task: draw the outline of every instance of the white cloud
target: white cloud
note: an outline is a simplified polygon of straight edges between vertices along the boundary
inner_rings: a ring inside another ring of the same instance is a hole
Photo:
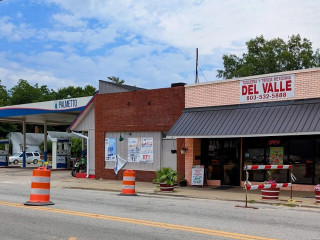
[[[211,54],[215,48],[227,48],[234,47],[232,41],[239,40],[244,41],[262,34],[269,38],[280,37],[284,38],[290,35],[299,33],[309,35],[315,42],[319,42],[320,36],[316,28],[320,25],[319,8],[317,1],[307,2],[303,4],[297,0],[276,0],[262,1],[250,0],[245,4],[240,0],[221,1],[217,0],[195,1],[144,1],[140,0],[122,1],[83,1],[75,7],[75,2],[79,1],[56,1],[60,6],[76,15],[80,18],[95,18],[102,22],[111,21],[119,28],[124,28],[128,32],[134,32],[152,40],[156,40],[180,48],[191,48],[200,47],[206,54]]]
[[[77,68],[81,65],[72,58],[66,60],[64,54],[48,52],[35,56],[26,56],[24,55],[8,56],[4,53],[0,53],[0,61],[3,63],[0,67],[0,78],[8,90],[18,83],[18,79],[25,79],[32,85],[38,84],[39,86],[46,85],[50,88],[57,90],[59,88],[70,86],[91,85],[97,87],[98,83],[96,81],[92,81],[91,74],[85,72],[85,68],[81,69]],[[82,60],[81,61],[83,66],[87,64]],[[43,64],[32,64],[40,61]],[[79,80],[78,76],[83,76]],[[89,57],[87,61],[90,61]],[[83,77],[84,74],[87,77]]]
[[[9,40],[7,41],[22,41],[23,39],[27,39],[33,37],[35,33],[35,30],[31,28],[26,24],[22,24],[16,25],[12,23],[8,17],[1,17],[0,20],[0,38],[5,38]]]
[[[55,22],[56,23],[60,24],[66,27],[86,27],[87,25],[86,21],[84,21],[80,19],[76,16],[74,15],[58,13],[53,15],[52,18]]]
[[[226,1],[214,0],[193,1],[171,0],[154,1],[140,0],[107,1],[93,0],[51,0],[47,2],[60,6],[61,11],[55,12],[50,18],[52,26],[41,26],[35,31],[28,23],[20,25],[5,17],[0,18],[0,36],[15,41],[33,37],[40,42],[45,39],[44,51],[36,49],[28,56],[22,52],[20,57],[34,63],[39,63],[44,65],[23,67],[21,62],[20,70],[25,79],[36,81],[36,76],[26,73],[38,71],[39,75],[39,84],[47,82],[56,88],[58,78],[62,85],[69,83],[77,85],[91,84],[96,86],[98,79],[104,79],[108,76],[118,76],[129,84],[147,88],[168,87],[171,82],[194,82],[195,54],[195,48],[199,48],[199,63],[208,82],[215,80],[216,70],[222,68],[222,55],[231,53],[240,54],[246,51],[245,42],[262,34],[268,39],[279,37],[286,40],[288,36],[299,33],[313,42],[315,48],[320,48],[320,33],[318,29],[320,22],[320,14],[318,1],[313,0],[302,2],[298,0],[247,0],[244,4],[243,0],[230,0]],[[10,79],[17,78],[13,73],[17,68],[11,71],[12,76],[7,75]],[[200,80],[205,81],[201,71],[199,73]]]

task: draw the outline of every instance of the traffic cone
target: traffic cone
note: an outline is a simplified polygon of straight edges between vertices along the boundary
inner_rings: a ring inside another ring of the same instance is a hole
[[[123,182],[122,193],[120,195],[132,196],[136,196],[137,194],[135,192],[135,172],[132,170],[125,170],[123,174]]]
[[[45,167],[38,167],[38,169],[34,169],[33,172],[32,180],[31,185],[31,189],[30,200],[24,203],[24,205],[41,206],[49,205],[53,205],[55,204],[50,201],[50,183],[51,171],[46,169]]]

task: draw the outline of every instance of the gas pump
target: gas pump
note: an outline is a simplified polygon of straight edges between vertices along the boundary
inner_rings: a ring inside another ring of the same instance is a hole
[[[71,167],[70,163],[71,165],[71,143],[69,139],[57,139],[57,161],[56,159],[57,166],[55,167],[60,168],[69,168]]]
[[[7,139],[1,139],[0,142],[1,145],[5,144],[4,145],[4,149],[0,150],[0,166],[2,166],[7,167],[9,162],[9,157],[8,159],[9,151],[9,140]]]

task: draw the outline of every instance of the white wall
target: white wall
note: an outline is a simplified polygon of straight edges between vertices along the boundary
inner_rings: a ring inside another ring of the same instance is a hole
[[[177,150],[177,147],[176,140],[170,139],[163,139],[162,142],[162,150],[163,148],[162,155],[163,155],[162,158],[161,168],[165,167],[169,167],[173,169],[173,170],[177,170],[177,153],[172,153],[171,150]]]
[[[128,138],[153,137],[153,163],[147,163],[135,162],[137,163],[128,162],[123,169],[141,170],[154,171],[159,170],[161,165],[160,161],[162,157],[162,136],[161,132],[130,132],[132,133],[126,132],[127,133],[122,132],[121,135],[124,139],[123,141],[119,142],[120,132],[107,132],[105,137],[110,138],[117,138],[117,153],[122,159],[128,160]],[[104,165],[108,169],[113,169],[115,165],[115,161],[109,162],[109,161]]]
[[[89,174],[95,175],[95,130],[93,129],[89,129],[88,134],[89,142],[89,146],[86,146],[90,148],[89,157],[90,161],[89,166]]]

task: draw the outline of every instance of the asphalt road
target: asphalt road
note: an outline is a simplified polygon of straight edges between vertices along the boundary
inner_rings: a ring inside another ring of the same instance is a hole
[[[30,182],[17,176],[5,181],[0,181],[0,239],[10,240],[15,239],[66,239],[70,240],[93,239],[235,239],[320,239],[319,232],[319,226],[320,214],[319,210],[255,204],[259,209],[248,209],[235,207],[238,203],[226,201],[191,199],[175,197],[143,195],[137,196],[120,196],[116,193],[112,192],[72,189],[51,188],[51,201],[56,204],[52,206],[34,207],[22,205],[29,200]]]

